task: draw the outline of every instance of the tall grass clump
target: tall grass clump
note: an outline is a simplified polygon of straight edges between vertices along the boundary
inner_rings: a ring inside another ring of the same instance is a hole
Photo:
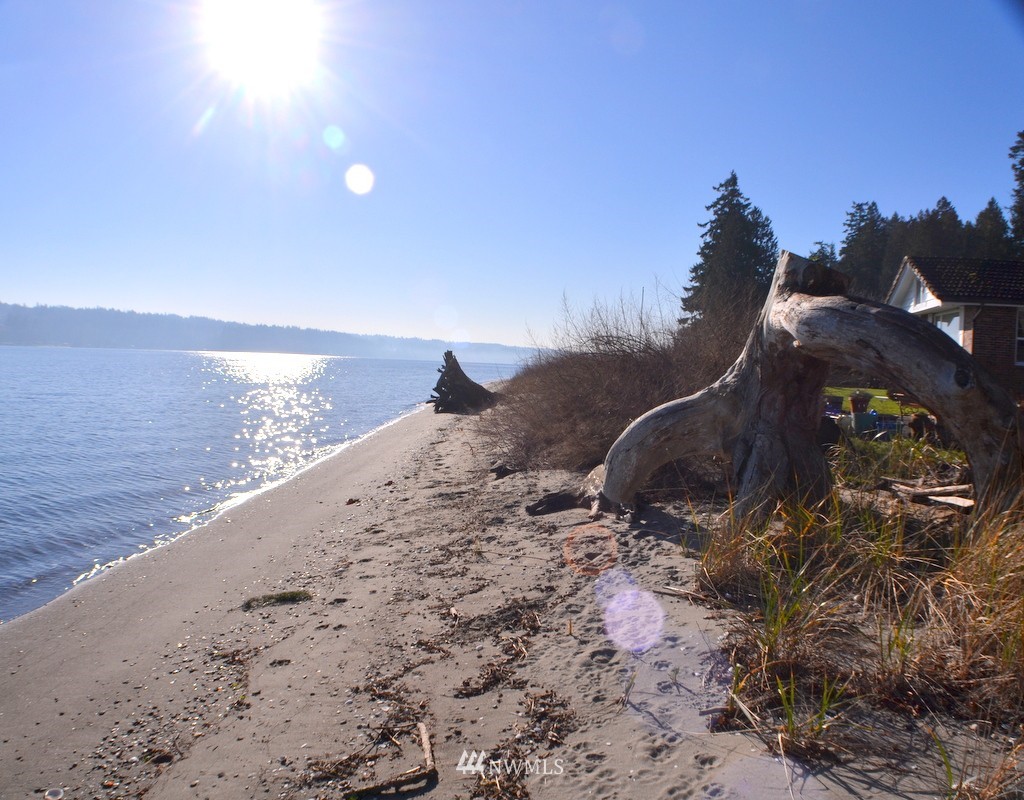
[[[954,549],[949,567],[935,575],[927,591],[927,622],[923,629],[919,658],[921,669],[954,707],[986,719],[1017,724],[1024,723],[1024,524],[1011,516],[979,516]]]
[[[889,479],[904,480],[924,480],[937,483],[964,483],[969,481],[969,469],[966,457],[962,451],[939,446],[926,441],[898,436],[887,440],[851,439],[833,452],[832,467],[835,474],[848,486],[859,488],[873,488]]]
[[[892,730],[892,715],[921,720],[941,720],[957,735],[934,746],[949,770],[948,798],[1024,797],[1020,758],[1024,748],[1024,529],[1020,513],[969,517],[908,504],[856,505],[836,500],[815,509],[780,504],[769,522],[724,517],[709,533],[697,572],[704,591],[738,610],[728,641],[734,671],[732,700],[724,723],[754,729],[772,749],[811,759],[842,759],[880,744],[879,732]],[[854,459],[837,462],[837,482],[864,482],[865,474],[892,473],[903,478],[939,479],[961,466],[961,454],[949,453],[954,463],[942,465],[942,455],[905,441],[893,447],[856,449]],[[864,462],[872,452],[878,460],[873,466]]]

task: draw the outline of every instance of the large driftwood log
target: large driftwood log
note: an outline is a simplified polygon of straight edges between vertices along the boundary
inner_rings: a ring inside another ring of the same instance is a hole
[[[438,369],[440,376],[433,390],[436,396],[432,396],[427,402],[434,404],[434,413],[472,413],[489,407],[497,401],[497,395],[469,378],[462,369],[453,352],[449,350],[444,353],[444,365]]]
[[[738,514],[767,513],[777,499],[813,504],[826,498],[831,489],[831,474],[814,438],[822,415],[821,397],[830,363],[870,373],[913,396],[938,415],[965,449],[972,468],[978,508],[1004,510],[1016,504],[1022,491],[1022,440],[1017,408],[1012,398],[951,338],[926,321],[891,306],[847,296],[848,281],[843,274],[783,251],[766,301],[741,355],[720,380],[694,395],[664,404],[639,417],[622,433],[606,455],[603,493],[610,501],[629,505],[648,476],[660,465],[688,455],[718,454],[731,458]]]

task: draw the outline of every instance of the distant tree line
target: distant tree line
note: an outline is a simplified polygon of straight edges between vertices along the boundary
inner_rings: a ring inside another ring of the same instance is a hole
[[[834,243],[818,241],[809,257],[846,272],[852,280],[852,293],[871,299],[883,300],[905,255],[1024,259],[1024,131],[1020,131],[1009,152],[1014,182],[1009,217],[993,197],[973,221],[962,219],[946,196],[940,197],[935,206],[908,217],[897,213],[884,217],[875,201],[853,203],[844,223],[844,238],[837,251]],[[705,332],[710,325],[722,334],[723,319],[748,323],[765,298],[778,255],[778,245],[769,218],[741,192],[735,172],[715,188],[718,196],[708,208],[712,219],[699,225],[703,229],[697,263],[690,269],[690,284],[682,299],[681,331]]]
[[[304,328],[236,323],[207,318],[102,309],[79,309],[60,306],[28,306],[0,303],[0,345],[57,346],[142,349],[296,353],[418,360],[440,360],[445,351],[453,348],[453,342],[377,335],[364,335]],[[498,344],[465,344],[454,344],[457,355],[465,363],[516,363],[529,354],[522,349]]]

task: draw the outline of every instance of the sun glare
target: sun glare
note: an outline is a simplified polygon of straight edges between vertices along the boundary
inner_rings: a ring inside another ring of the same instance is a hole
[[[322,12],[316,0],[203,0],[201,11],[201,35],[214,70],[253,99],[285,98],[312,83],[317,74],[323,27]]]

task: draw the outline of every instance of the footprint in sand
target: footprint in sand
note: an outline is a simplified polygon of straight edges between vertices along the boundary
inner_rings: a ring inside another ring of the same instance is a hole
[[[616,650],[612,648],[600,648],[589,653],[589,659],[593,662],[599,665],[605,665],[611,662],[617,654]]]

